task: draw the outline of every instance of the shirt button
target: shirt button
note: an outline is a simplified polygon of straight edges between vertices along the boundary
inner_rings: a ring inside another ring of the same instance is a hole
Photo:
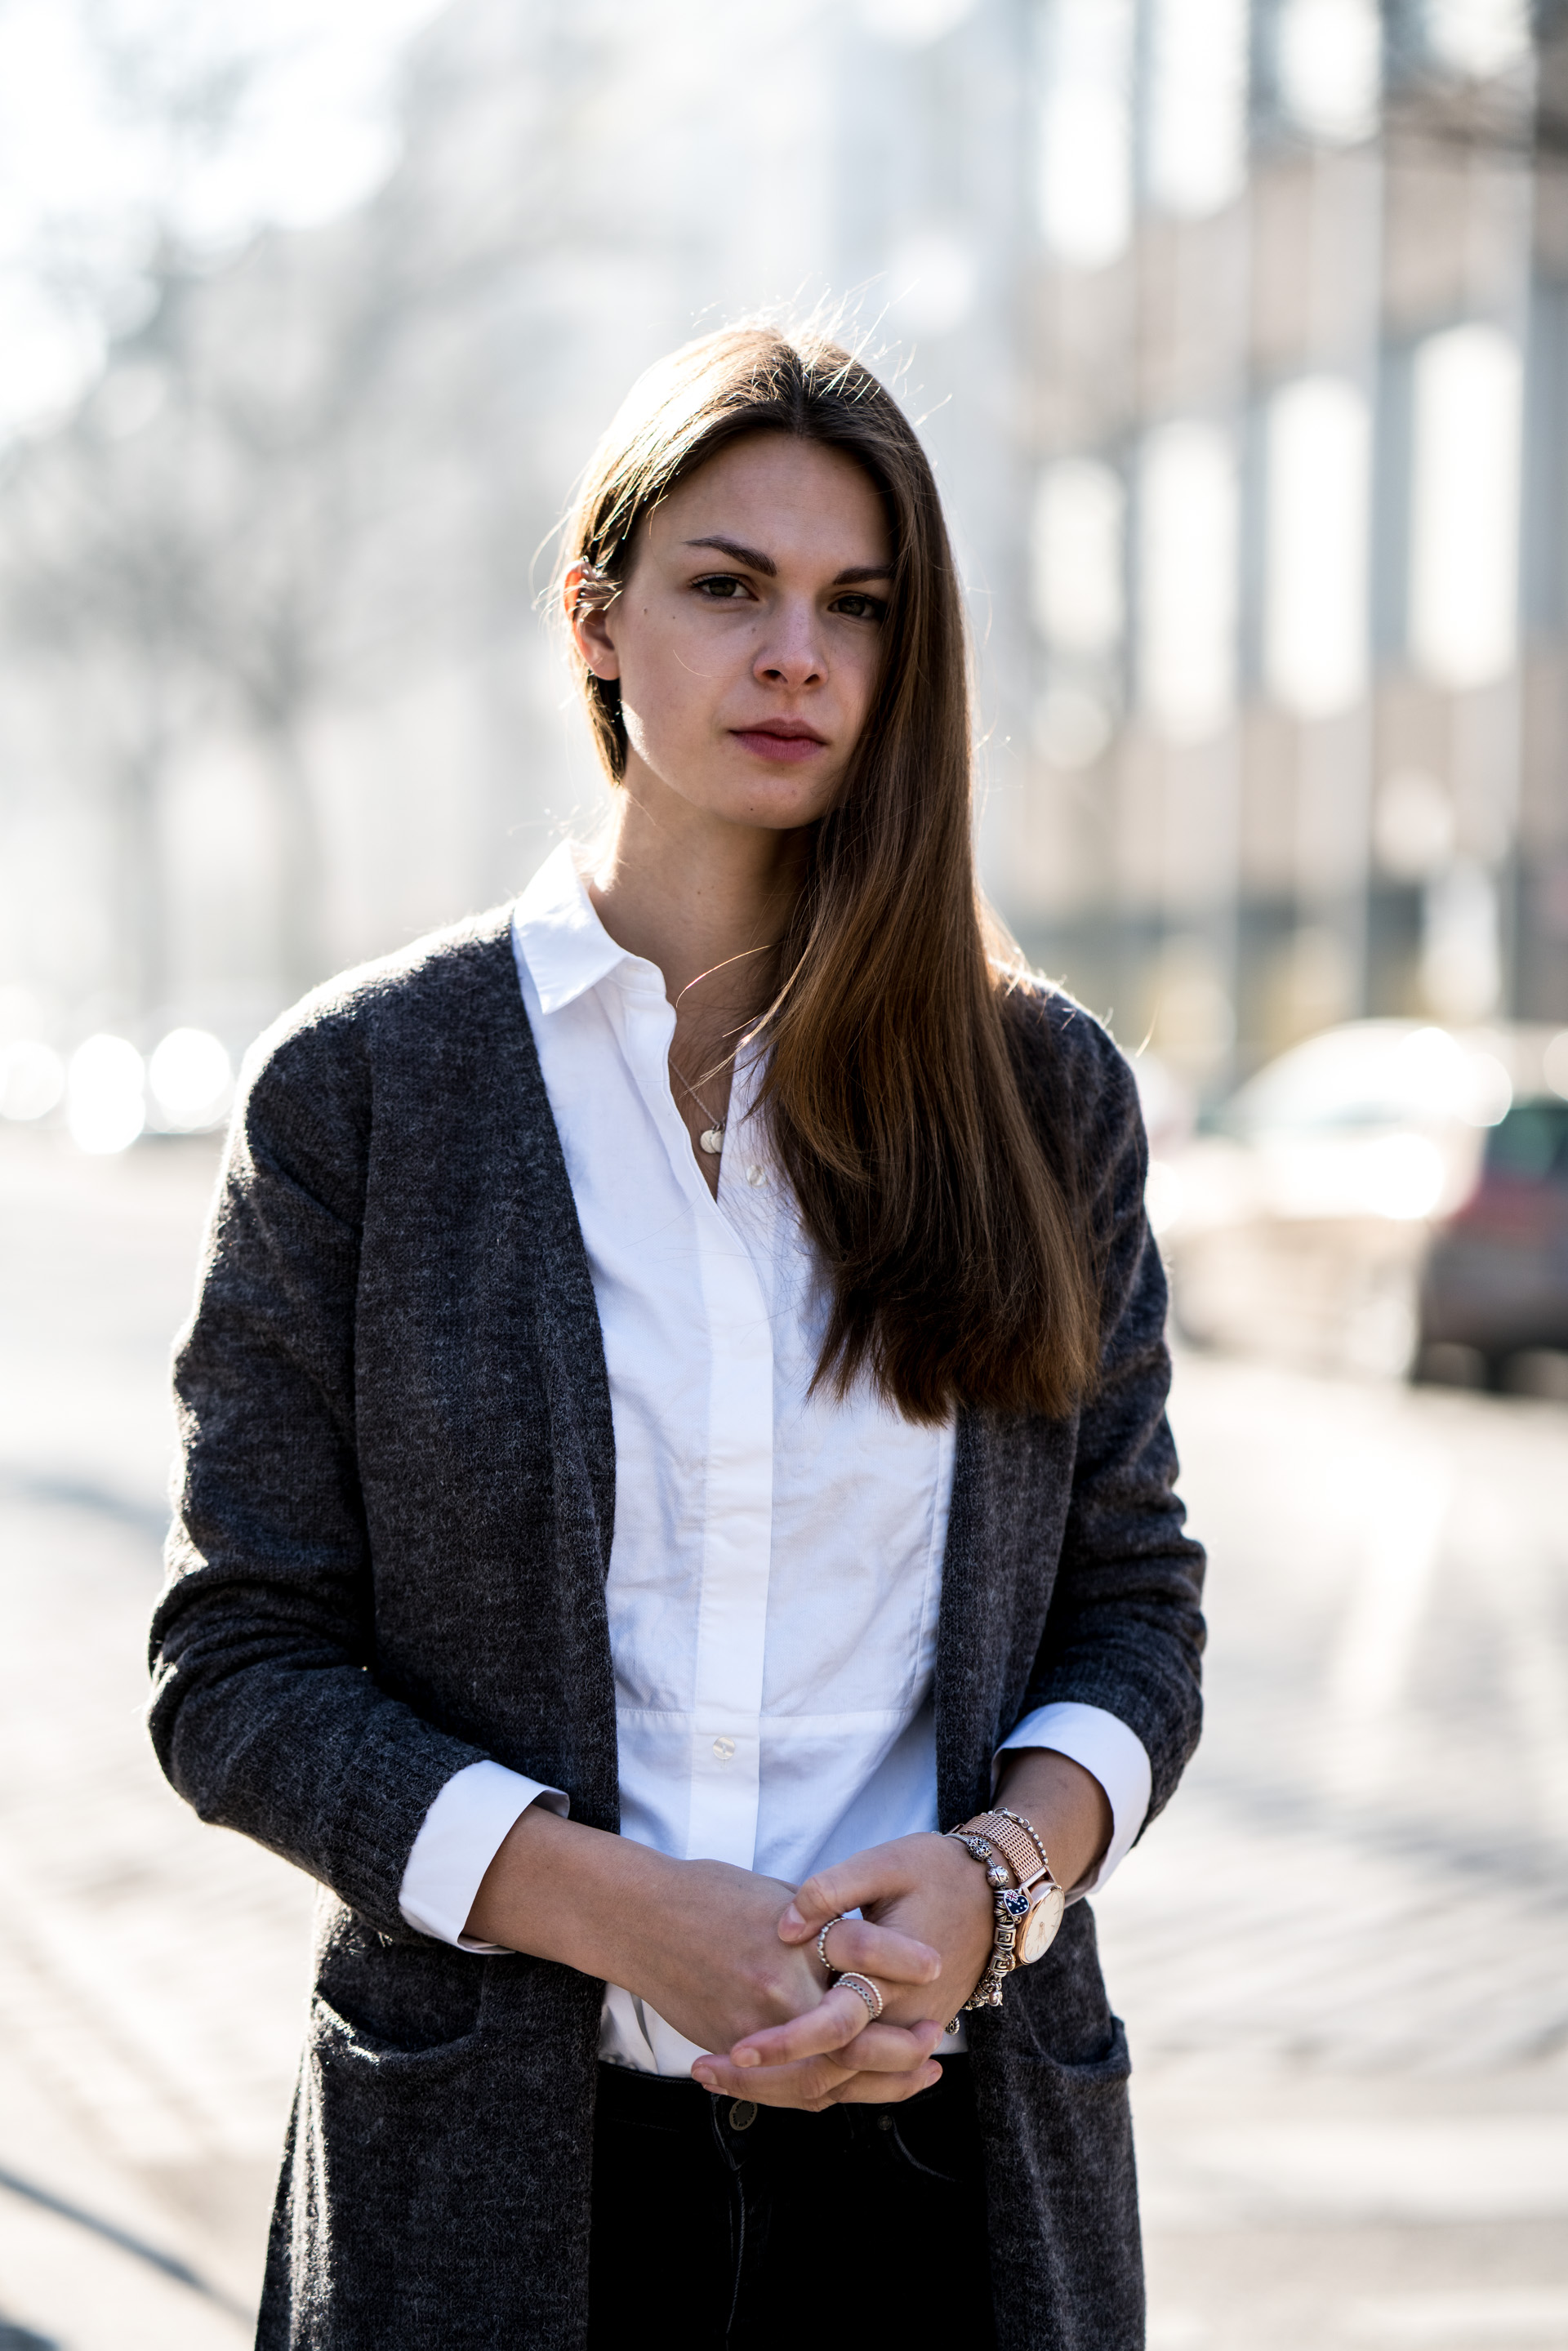
[[[736,1741],[732,1737],[720,1735],[712,1741],[712,1751],[716,1759],[723,1763],[732,1759],[736,1752]]]
[[[768,1176],[766,1168],[758,1163],[747,1166],[746,1173],[747,1184],[753,1187],[761,1187],[767,1184]]]

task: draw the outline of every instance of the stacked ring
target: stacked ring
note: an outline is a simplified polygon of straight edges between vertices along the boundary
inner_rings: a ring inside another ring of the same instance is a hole
[[[819,1959],[831,1980],[835,1973],[826,1949],[827,1938],[831,1928],[841,1921],[844,1914],[834,1914],[823,1926],[817,1939],[817,1948]]]
[[[857,1971],[845,1971],[838,1975],[834,1988],[849,1987],[866,2003],[869,2013],[868,2021],[873,2022],[881,2017],[883,2006],[883,1997],[874,1983],[869,1979]]]

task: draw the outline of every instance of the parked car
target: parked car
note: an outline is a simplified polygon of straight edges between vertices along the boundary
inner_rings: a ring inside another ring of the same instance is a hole
[[[1568,1351],[1568,1101],[1553,1095],[1517,1101],[1486,1136],[1479,1178],[1469,1197],[1437,1228],[1426,1262],[1420,1301],[1421,1364],[1437,1370],[1452,1349],[1469,1351],[1489,1386],[1506,1385],[1515,1359],[1538,1350]]]
[[[1487,1190],[1488,1137],[1527,1132],[1509,1120],[1518,1096],[1521,1112],[1554,1100],[1544,1079],[1553,1032],[1522,1028],[1458,1031],[1414,1021],[1368,1020],[1327,1030],[1286,1052],[1247,1082],[1173,1157],[1158,1159],[1151,1175],[1150,1211],[1170,1266],[1176,1327],[1188,1341],[1334,1370],[1402,1376],[1416,1369],[1432,1332],[1425,1304],[1434,1239]],[[1453,1280],[1437,1276],[1433,1303],[1453,1293]],[[1491,1280],[1471,1257],[1474,1281]]]

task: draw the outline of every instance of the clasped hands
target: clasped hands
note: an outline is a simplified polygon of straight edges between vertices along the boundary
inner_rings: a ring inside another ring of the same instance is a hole
[[[736,2037],[676,2026],[710,2051],[693,2066],[694,2077],[712,2090],[763,2103],[818,2108],[839,2102],[895,2102],[933,2085],[941,2073],[933,2057],[945,2026],[974,1991],[993,1948],[994,1901],[985,1873],[955,1838],[922,1833],[868,1849],[813,1876],[772,1916],[774,1944],[809,1966],[789,2014]],[[1033,1821],[1048,1843],[1058,1883],[1071,1888],[1084,1880],[1107,1851],[1113,1824],[1109,1801],[1099,1781],[1077,1762],[1053,1750],[1027,1749],[1009,1754],[997,1801],[1015,1805]],[[834,1968],[869,1975],[884,1997],[882,2018],[868,2023],[866,2004],[849,1988],[830,1991],[814,1946],[825,1920],[854,1908],[863,1915],[832,1927],[828,1953]],[[787,1986],[764,1966],[767,1999],[786,1997]]]
[[[725,1862],[679,1859],[533,1806],[517,1819],[487,1869],[465,1927],[468,1938],[562,1963],[636,1993],[704,2053],[692,2074],[712,2091],[766,2104],[819,2109],[839,2102],[890,2103],[908,2098],[940,2078],[932,2053],[984,1971],[993,1938],[993,1901],[985,1874],[956,1840],[925,1832],[867,1849],[815,1875],[799,1888]],[[1027,1750],[1010,1754],[999,1797],[1031,1817],[1047,1841],[1060,1884],[1076,1886],[1107,1848],[1113,1820],[1101,1783],[1073,1761],[1048,1750]],[[814,1946],[826,1920],[854,1909],[832,1928],[828,1954],[835,1970],[864,1973],[885,2003],[877,2022],[852,1989],[831,1989]]]
[[[947,2021],[962,2007],[985,1967],[992,1941],[992,1903],[985,1877],[963,1847],[934,1834],[916,1834],[864,1851],[810,1878],[772,1916],[773,1952],[753,1949],[742,1961],[747,1987],[765,2013],[785,2009],[781,2021],[752,2029],[695,2063],[692,2076],[708,2090],[764,2104],[819,2110],[835,2103],[897,2103],[933,2085],[941,2074],[933,2054]],[[828,1938],[831,1966],[871,1978],[883,1999],[883,2014],[873,2022],[861,1995],[848,1986],[831,1988],[819,1960],[817,1942],[825,1923],[836,1918]],[[758,1886],[789,1894],[776,1880],[757,1880]]]

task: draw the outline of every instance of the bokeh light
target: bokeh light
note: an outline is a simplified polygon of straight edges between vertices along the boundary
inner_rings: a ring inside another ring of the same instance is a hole
[[[153,1102],[165,1128],[177,1132],[194,1132],[216,1123],[229,1106],[233,1087],[233,1073],[228,1053],[219,1039],[203,1029],[182,1027],[166,1033],[149,1059],[147,1075]]]
[[[129,1040],[101,1032],[86,1040],[71,1056],[68,1076],[68,1123],[72,1138],[82,1151],[95,1155],[111,1155],[128,1148],[143,1131],[146,1122],[142,1057]]]
[[[12,1121],[31,1122],[44,1117],[58,1104],[65,1092],[65,1071],[59,1057],[49,1046],[34,1040],[18,1040],[0,1050],[0,1114]]]

